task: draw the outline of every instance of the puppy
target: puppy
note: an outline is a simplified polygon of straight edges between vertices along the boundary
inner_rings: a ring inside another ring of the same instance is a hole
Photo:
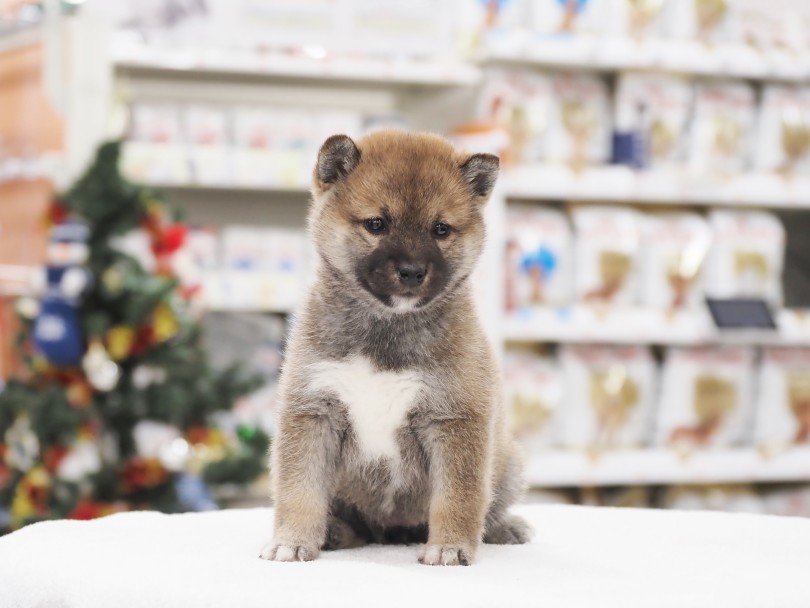
[[[344,135],[331,136],[322,146],[314,172],[309,227],[320,259],[316,278],[291,335],[281,380],[278,432],[272,447],[271,472],[276,511],[273,541],[262,550],[261,558],[279,561],[315,560],[320,550],[354,547],[371,542],[424,543],[418,561],[432,565],[469,565],[481,542],[503,544],[526,543],[530,529],[522,519],[506,511],[522,492],[521,465],[505,428],[500,379],[493,353],[475,314],[469,278],[485,242],[482,209],[494,186],[499,168],[498,158],[488,154],[463,154],[439,136],[384,130],[355,141]]]

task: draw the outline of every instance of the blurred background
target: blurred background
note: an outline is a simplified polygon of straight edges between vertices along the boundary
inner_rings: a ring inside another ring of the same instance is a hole
[[[502,360],[510,422],[526,453],[529,501],[810,515],[810,73],[810,4],[799,0],[115,0],[0,0],[0,387],[0,533],[43,518],[90,518],[127,509],[198,510],[268,503],[264,453],[273,436],[275,387],[287,332],[315,262],[304,232],[310,176],[319,145],[332,133],[357,136],[382,128],[435,131],[472,151],[491,151],[502,157],[502,176],[487,208],[488,242],[474,281],[480,314]]]

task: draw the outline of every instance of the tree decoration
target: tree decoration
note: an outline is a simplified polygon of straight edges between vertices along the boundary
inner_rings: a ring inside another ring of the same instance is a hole
[[[196,291],[195,284],[181,281],[174,271],[186,241],[186,228],[165,208],[156,193],[123,180],[118,170],[119,143],[103,144],[87,174],[51,205],[44,222],[51,230],[40,304],[30,298],[18,304],[23,330],[19,342],[25,369],[20,377],[9,380],[0,394],[0,533],[43,519],[70,517],[82,520],[130,509],[154,509],[170,512],[214,508],[208,483],[248,483],[263,471],[269,439],[259,429],[246,428],[250,439],[214,428],[213,414],[230,409],[241,396],[258,387],[258,379],[245,376],[237,367],[214,372],[202,347],[200,326],[189,313],[189,299]]]

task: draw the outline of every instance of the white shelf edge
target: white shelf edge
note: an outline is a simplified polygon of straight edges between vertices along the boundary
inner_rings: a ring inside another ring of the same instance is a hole
[[[336,58],[332,60],[308,58],[289,57],[282,55],[265,55],[253,52],[196,53],[192,51],[176,51],[168,49],[153,49],[142,45],[141,48],[128,46],[123,50],[113,49],[113,64],[119,71],[161,73],[202,78],[228,76],[239,78],[314,80],[329,82],[352,82],[368,84],[433,86],[440,87],[469,86],[477,84],[482,76],[478,67],[467,62],[455,60],[443,62],[413,61],[395,61],[379,59],[352,59]]]
[[[140,182],[146,187],[158,190],[173,191],[204,192],[249,193],[257,193],[276,196],[288,195],[293,196],[303,196],[309,194],[309,187],[305,185],[265,185],[227,184],[217,184],[154,182]]]
[[[582,38],[545,39],[527,41],[518,47],[485,49],[479,54],[478,62],[480,66],[499,65],[609,73],[631,70],[647,70],[672,73],[693,77],[708,77],[794,83],[805,82],[810,76],[810,63],[797,69],[793,66],[803,60],[799,57],[790,60],[791,70],[784,71],[785,61],[777,62],[769,52],[760,52],[744,45],[719,45],[712,48],[701,47],[693,42],[662,38],[639,44],[627,38]]]
[[[44,25],[40,24],[34,24],[4,33],[0,33],[0,53],[11,52],[23,48],[41,43],[45,37]]]
[[[524,312],[526,318],[520,318],[522,313],[506,315],[501,326],[503,341],[519,343],[567,343],[578,344],[599,343],[625,345],[633,344],[679,346],[722,345],[776,346],[810,347],[810,321],[804,323],[795,311],[788,309],[776,312],[777,330],[721,331],[716,328],[705,311],[679,313],[677,320],[668,320],[664,312],[640,307],[628,307],[602,308],[574,305],[557,308],[546,307]],[[580,317],[581,321],[572,321],[571,317]],[[605,316],[600,322],[599,315]]]
[[[810,447],[794,447],[768,457],[753,448],[718,449],[700,451],[684,456],[673,451],[659,448],[625,450],[603,453],[596,461],[581,451],[551,451],[537,454],[527,460],[526,475],[529,486],[533,488],[579,486],[699,484],[810,481]]]
[[[810,178],[800,177],[789,179],[766,173],[745,173],[725,179],[711,179],[706,176],[678,172],[656,171],[636,172],[626,167],[613,165],[595,166],[576,173],[562,164],[535,164],[515,167],[506,171],[503,180],[503,192],[506,199],[529,200],[574,200],[586,202],[629,203],[648,205],[695,205],[729,207],[751,207],[793,210],[810,209]]]

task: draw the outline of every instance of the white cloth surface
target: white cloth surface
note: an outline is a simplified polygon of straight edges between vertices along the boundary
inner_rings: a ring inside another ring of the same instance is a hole
[[[257,555],[272,531],[271,509],[235,510],[200,514],[166,515],[149,512],[121,514],[90,522],[60,521],[35,524],[0,539],[0,607],[5,608],[181,608],[362,607],[435,606],[502,608],[511,606],[580,607],[775,608],[810,607],[810,520],[752,515],[555,506],[527,506],[515,509],[529,519],[535,529],[535,540],[524,546],[482,546],[472,567],[432,567],[418,564],[416,546],[375,546],[325,553],[314,563],[279,563],[260,560]]]

